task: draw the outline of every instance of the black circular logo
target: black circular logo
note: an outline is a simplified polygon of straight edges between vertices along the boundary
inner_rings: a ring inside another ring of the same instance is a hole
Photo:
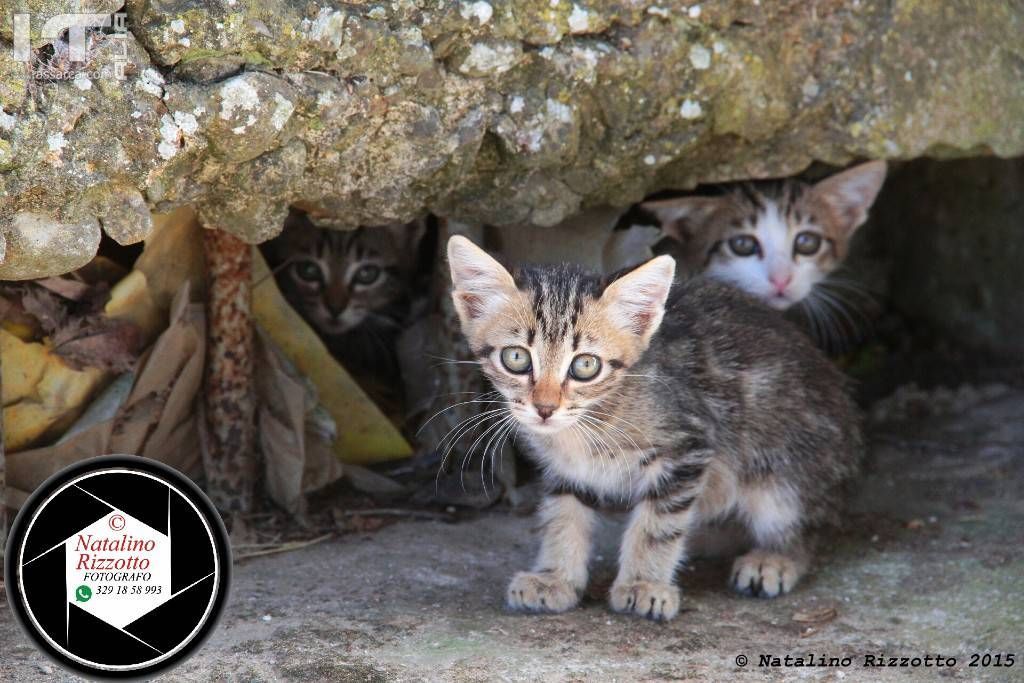
[[[22,627],[43,651],[64,666],[93,678],[134,678],[150,676],[185,660],[211,632],[223,609],[228,590],[231,561],[225,528],[209,500],[191,480],[168,466],[135,456],[117,455],[94,458],[74,464],[47,480],[27,501],[14,522],[6,550],[5,579],[8,600]]]

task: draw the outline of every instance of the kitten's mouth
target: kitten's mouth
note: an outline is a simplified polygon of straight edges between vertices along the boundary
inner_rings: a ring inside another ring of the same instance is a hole
[[[543,422],[538,420],[534,420],[529,426],[534,432],[545,434],[553,434],[561,431],[568,425],[560,421],[556,422],[549,421]]]
[[[789,307],[792,303],[787,295],[783,294],[775,294],[769,298],[766,302],[772,308],[779,310],[783,310]]]
[[[545,420],[534,414],[516,414],[516,419],[526,428],[536,433],[549,435],[557,433],[568,427],[574,421],[566,416],[553,416]]]

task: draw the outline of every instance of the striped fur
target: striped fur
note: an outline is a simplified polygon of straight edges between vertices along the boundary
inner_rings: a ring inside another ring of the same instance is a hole
[[[533,571],[517,574],[509,587],[508,602],[513,607],[540,611],[569,609],[585,586],[591,516],[595,508],[615,504],[632,511],[621,549],[619,573],[609,596],[612,608],[658,619],[672,619],[680,604],[673,574],[687,555],[687,540],[697,524],[733,518],[749,531],[752,553],[738,559],[731,577],[736,590],[771,597],[792,588],[810,561],[809,531],[838,519],[841,488],[857,470],[861,446],[856,411],[847,394],[844,376],[796,331],[765,307],[736,290],[700,278],[672,286],[671,258],[661,257],[627,273],[605,279],[589,275],[572,265],[520,268],[511,273],[462,237],[448,243],[454,298],[468,342],[479,354],[481,369],[504,398],[505,406],[518,425],[518,435],[542,470],[549,494],[542,511],[542,550]],[[594,354],[603,360],[601,373],[586,382],[567,374],[574,355]],[[512,374],[502,365],[501,350],[512,345],[528,349],[533,362],[529,373]],[[536,408],[540,394],[556,408],[546,419]]]
[[[422,222],[368,227],[347,231],[319,228],[300,212],[292,211],[281,235],[268,243],[264,249],[283,295],[324,340],[335,357],[361,380],[363,386],[396,387],[400,385],[397,360],[394,353],[395,340],[409,313],[415,289],[418,246],[425,229]],[[377,275],[370,281],[360,281],[361,268],[365,272]],[[384,398],[374,389],[376,399]]]
[[[679,259],[686,274],[700,274],[733,285],[778,310],[793,310],[796,321],[803,323],[824,348],[844,349],[846,338],[860,333],[859,324],[867,320],[863,307],[872,301],[864,286],[837,273],[847,257],[852,236],[864,222],[886,176],[886,162],[876,161],[855,166],[813,185],[794,179],[738,184],[724,187],[718,196],[691,196],[648,202],[640,206],[655,215],[669,240],[669,252]],[[734,245],[751,244],[755,249],[737,251]]]

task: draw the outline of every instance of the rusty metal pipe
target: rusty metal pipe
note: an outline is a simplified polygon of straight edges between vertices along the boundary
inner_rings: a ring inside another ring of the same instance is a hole
[[[253,332],[250,308],[250,288],[252,264],[251,247],[233,235],[221,230],[203,230],[203,236],[209,282],[207,305],[208,324],[203,418],[200,431],[203,442],[203,461],[209,495],[216,507],[224,512],[246,512],[252,509],[257,468],[254,429]]]

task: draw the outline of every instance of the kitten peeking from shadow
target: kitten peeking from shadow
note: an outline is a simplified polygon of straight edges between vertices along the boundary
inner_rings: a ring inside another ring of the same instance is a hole
[[[813,185],[795,179],[727,185],[723,194],[716,196],[690,196],[642,203],[640,207],[656,215],[664,234],[679,243],[673,251],[687,275],[701,273],[742,290],[778,310],[791,310],[804,319],[817,341],[828,348],[844,342],[842,338],[857,331],[854,316],[864,315],[858,308],[871,300],[863,285],[837,274],[848,254],[851,237],[865,221],[886,176],[886,162],[874,160],[845,170]]]
[[[265,253],[284,297],[321,337],[333,355],[371,395],[387,404],[400,400],[400,376],[395,350],[396,339],[411,313],[419,270],[419,246],[426,230],[424,222],[361,227],[354,230],[339,230],[316,227],[303,212],[292,210],[282,234],[265,245]]]

